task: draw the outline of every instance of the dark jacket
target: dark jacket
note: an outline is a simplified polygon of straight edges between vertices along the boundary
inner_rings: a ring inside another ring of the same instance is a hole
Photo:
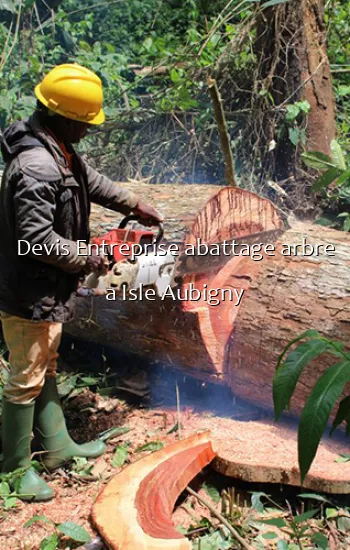
[[[4,133],[1,145],[1,150],[6,164],[0,188],[0,310],[28,319],[64,322],[71,320],[74,316],[75,292],[87,259],[82,242],[81,250],[77,250],[77,241],[89,241],[89,225],[90,201],[127,215],[138,203],[138,196],[126,189],[119,187],[106,177],[99,174],[85,163],[83,159],[72,149],[72,171],[68,166],[66,158],[53,137],[41,127],[36,113],[28,120],[12,124]]]

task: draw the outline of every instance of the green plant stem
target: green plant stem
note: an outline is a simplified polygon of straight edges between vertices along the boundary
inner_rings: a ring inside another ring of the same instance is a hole
[[[187,492],[193,496],[201,503],[208,508],[213,515],[228,529],[233,536],[241,545],[241,546],[247,550],[254,550],[253,547],[246,542],[232,525],[213,507],[209,501],[202,497],[191,488],[190,487],[186,487]]]

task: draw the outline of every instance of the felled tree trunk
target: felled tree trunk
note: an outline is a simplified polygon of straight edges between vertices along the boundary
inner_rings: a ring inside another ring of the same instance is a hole
[[[180,298],[129,301],[119,298],[108,302],[104,297],[80,299],[78,307],[79,318],[75,323],[66,325],[66,330],[72,335],[110,345],[123,351],[137,354],[144,358],[180,369],[194,376],[207,380],[215,380],[230,386],[234,394],[261,406],[272,407],[272,382],[278,356],[288,341],[310,328],[318,330],[324,336],[349,342],[350,330],[350,238],[348,234],[302,223],[282,234],[282,224],[270,202],[242,189],[224,188],[198,213],[190,233],[186,239],[186,244],[195,243],[199,237],[203,243],[220,243],[234,239],[251,244],[275,242],[275,252],[257,262],[243,255],[231,256],[183,256],[179,258],[178,271],[182,278]],[[330,364],[328,357],[321,357],[306,370],[296,390],[291,409],[292,413],[299,413],[318,376]],[[240,304],[226,299],[213,306],[204,299],[204,287],[207,291],[218,289],[245,290]],[[287,246],[301,245],[304,239],[314,247],[319,244],[318,255],[303,256],[299,247],[296,255],[282,255]],[[184,299],[191,286],[203,293],[200,300]],[[334,255],[327,254],[323,245],[335,245]]]

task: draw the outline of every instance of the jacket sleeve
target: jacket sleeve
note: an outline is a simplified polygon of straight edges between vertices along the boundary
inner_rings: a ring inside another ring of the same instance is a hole
[[[127,216],[135,208],[140,199],[139,196],[125,188],[119,186],[107,177],[100,174],[83,161],[86,169],[88,183],[90,196],[91,201],[104,207],[121,213]]]
[[[59,182],[42,180],[38,176],[34,177],[22,172],[16,184],[13,197],[14,201],[16,230],[16,238],[20,241],[25,241],[18,244],[18,251],[39,261],[58,267],[64,271],[73,273],[81,271],[87,262],[86,247],[82,242],[78,248],[78,243],[62,237],[53,230],[54,217],[56,206],[56,190]],[[33,252],[33,245],[42,245],[34,249],[37,254]]]

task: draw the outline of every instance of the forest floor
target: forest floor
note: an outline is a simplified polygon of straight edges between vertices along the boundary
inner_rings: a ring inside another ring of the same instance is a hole
[[[8,550],[40,550],[43,539],[54,533],[54,526],[43,519],[27,527],[24,525],[35,516],[42,516],[57,525],[69,521],[83,527],[94,538],[97,534],[91,524],[90,515],[93,504],[98,494],[105,484],[125,466],[170,443],[190,435],[198,429],[198,422],[209,427],[215,422],[212,412],[203,410],[199,413],[192,408],[182,406],[179,418],[176,406],[158,406],[146,408],[138,406],[118,397],[103,397],[86,387],[82,389],[77,385],[63,401],[68,426],[75,426],[69,431],[77,442],[93,439],[106,430],[111,430],[106,453],[97,459],[76,461],[72,464],[51,474],[45,473],[41,474],[55,492],[55,499],[45,503],[24,503],[18,500],[15,506],[8,510],[2,509],[0,523],[0,548]],[[283,486],[245,483],[226,478],[208,468],[191,486],[221,513],[224,501],[223,494],[233,496],[231,521],[251,544],[253,548],[289,549],[318,547],[305,537],[302,546],[296,546],[284,530],[272,525],[262,524],[258,520],[285,519],[289,525],[292,517],[312,507],[319,512],[307,525],[311,533],[317,533],[327,537],[330,550],[350,548],[350,520],[343,498],[335,504],[336,498],[319,495],[319,501],[297,499],[300,489]],[[219,522],[195,497],[187,495],[181,499],[173,515],[174,524],[183,532],[193,532],[204,535],[201,550],[217,550],[221,548],[239,548],[231,545],[216,546],[215,536],[219,536]],[[64,549],[78,548],[79,544],[62,537],[57,548]],[[61,376],[60,390],[64,390],[68,380]],[[254,418],[254,411],[248,411],[248,418]],[[326,520],[320,518],[326,513],[331,516]],[[259,435],[257,426],[257,448],[259,448]],[[85,379],[86,383],[92,383],[93,379]]]

